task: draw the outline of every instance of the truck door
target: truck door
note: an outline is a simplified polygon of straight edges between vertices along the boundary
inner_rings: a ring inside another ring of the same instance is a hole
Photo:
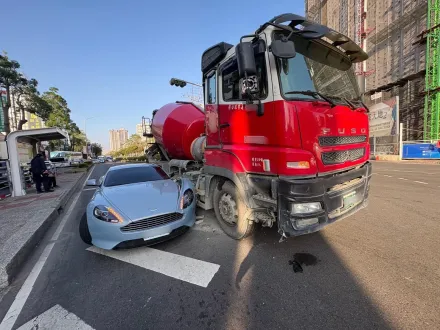
[[[254,50],[257,67],[257,79],[259,87],[258,97],[262,102],[265,112],[264,116],[258,117],[256,112],[257,108],[257,102],[255,99],[254,104],[247,104],[245,99],[241,96],[241,84],[238,69],[237,60],[235,55],[223,63],[218,70],[219,100],[218,113],[219,111],[219,119],[220,141],[225,149],[229,145],[269,145],[269,136],[270,130],[269,125],[274,123],[272,107],[273,94],[270,88],[271,84],[270,75],[268,71],[266,48],[264,39],[260,39],[254,45]]]
[[[220,145],[218,115],[217,78],[217,74],[216,70],[212,70],[207,76],[205,83],[205,118],[206,136],[207,134],[206,143],[206,147],[220,147]]]

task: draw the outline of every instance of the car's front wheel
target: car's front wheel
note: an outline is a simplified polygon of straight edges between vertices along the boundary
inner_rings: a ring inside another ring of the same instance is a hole
[[[213,198],[214,200],[214,208],[216,216],[220,226],[227,235],[237,240],[241,240],[251,235],[254,226],[253,221],[249,220],[246,214],[248,209],[241,197],[236,186],[231,181],[227,181],[222,186],[221,190],[215,189]]]
[[[91,245],[92,243],[92,238],[88,228],[86,212],[81,219],[79,226],[79,232],[80,236],[84,243]]]

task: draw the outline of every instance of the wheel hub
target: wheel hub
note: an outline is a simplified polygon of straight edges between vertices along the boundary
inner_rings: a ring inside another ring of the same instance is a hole
[[[231,225],[236,225],[238,218],[237,204],[236,203],[233,199],[231,195],[230,195],[226,193],[221,196],[219,203],[219,210],[223,220],[227,223]]]

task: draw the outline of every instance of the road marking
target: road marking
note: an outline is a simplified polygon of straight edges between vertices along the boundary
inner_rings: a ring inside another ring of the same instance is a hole
[[[394,172],[409,173],[416,173],[429,175],[433,175],[440,174],[437,172],[424,172],[418,171],[404,170],[386,169],[375,169],[375,171],[382,172],[380,171],[385,172],[390,171]]]
[[[397,178],[400,180],[408,181],[408,179],[404,178]]]
[[[392,178],[392,176],[388,175],[383,175],[386,177]]]
[[[0,324],[0,330],[8,330],[12,329],[28,298],[42,269],[46,262],[57,240],[69,217],[76,205],[81,194],[79,192],[62,218],[55,232],[46,246],[41,255],[29,274],[5,316]],[[84,187],[86,180],[83,186]]]
[[[95,330],[94,329],[77,316],[75,314],[71,313],[63,308],[59,305],[56,305],[51,308],[43,313],[35,317],[17,329],[18,330],[52,329],[56,330],[59,329]]]
[[[83,184],[83,188],[84,188],[87,182],[90,178],[90,177],[93,172],[95,168],[95,165],[93,165],[92,168],[91,168],[89,173],[86,179]]]
[[[428,185],[428,183],[419,181],[413,181],[416,183]]]
[[[206,288],[220,267],[219,265],[159,250],[146,247],[143,247],[130,250],[104,250],[93,246],[87,249],[88,251],[100,254],[132,264],[150,270],[184,281]]]
[[[98,188],[88,188],[86,189],[81,190],[83,191],[88,191],[95,190]]]

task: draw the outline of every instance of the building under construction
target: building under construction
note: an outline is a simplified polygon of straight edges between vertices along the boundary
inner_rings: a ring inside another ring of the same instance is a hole
[[[440,0],[305,0],[305,9],[307,18],[328,26],[348,36],[366,50],[370,57],[366,62],[355,66],[355,72],[359,79],[361,89],[365,92],[364,100],[370,105],[379,102],[385,102],[391,99],[398,100],[398,119],[405,127],[404,140],[440,140],[439,132],[440,98],[440,73],[439,69],[440,49]]]

